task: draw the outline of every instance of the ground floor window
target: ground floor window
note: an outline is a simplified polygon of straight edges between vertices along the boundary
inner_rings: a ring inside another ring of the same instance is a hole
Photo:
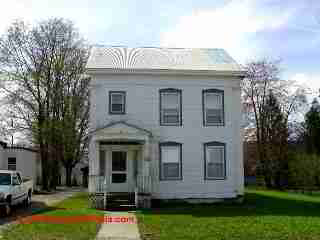
[[[160,180],[181,180],[182,178],[182,145],[181,143],[171,142],[163,142],[165,143],[160,143]]]
[[[205,169],[205,179],[225,179],[226,177],[226,168],[225,147],[225,143],[217,142],[210,142],[204,144]]]

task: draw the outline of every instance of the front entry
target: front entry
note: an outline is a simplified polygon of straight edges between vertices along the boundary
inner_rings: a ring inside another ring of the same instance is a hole
[[[107,192],[134,192],[138,170],[142,162],[137,160],[142,158],[142,145],[123,145],[109,144],[107,145],[101,145],[100,150],[100,162],[101,174],[107,176]]]
[[[134,160],[135,156],[133,150],[126,146],[111,146],[107,152],[106,150],[106,155],[107,165],[106,163],[107,175],[109,176],[108,191],[113,192],[130,192],[134,191]]]
[[[128,187],[128,156],[127,151],[112,151],[111,162],[111,191],[114,192],[128,192],[129,188]]]

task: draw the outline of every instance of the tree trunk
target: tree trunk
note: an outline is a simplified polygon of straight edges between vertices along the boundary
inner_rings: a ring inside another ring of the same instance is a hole
[[[43,140],[42,131],[43,122],[40,118],[39,120],[38,139],[40,149],[38,150],[40,151],[41,171],[42,189],[46,191],[49,191],[49,175],[48,156],[48,149],[46,145]]]
[[[48,163],[48,157],[46,149],[45,150],[43,145],[42,147],[43,144],[40,144],[40,149],[41,164],[42,180],[42,189],[46,191],[49,191],[49,183],[48,185],[49,179],[49,175],[47,163]]]
[[[266,171],[264,175],[265,184],[267,188],[272,188],[273,186],[272,181],[272,177],[270,173],[271,172]]]
[[[71,187],[72,185],[72,167],[67,166],[66,168],[65,166],[66,174],[66,186],[67,186]]]
[[[54,159],[52,159],[51,173],[50,176],[51,176],[50,187],[52,189],[56,189],[56,188],[58,185],[59,176],[60,170],[60,165],[58,159],[57,160],[54,156]]]
[[[257,155],[256,170],[256,182],[259,187],[265,187],[266,184],[264,170],[264,157],[263,150],[264,150],[262,141],[261,140],[261,133],[259,128],[257,128],[257,150],[258,154]]]

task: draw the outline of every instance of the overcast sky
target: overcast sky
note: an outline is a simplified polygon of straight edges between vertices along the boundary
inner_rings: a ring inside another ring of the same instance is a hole
[[[113,1],[99,0],[2,0],[0,19],[0,33],[4,32],[7,26],[15,19],[22,19],[32,23],[51,17],[63,17],[72,20],[87,40],[93,44],[140,46],[185,47],[224,48],[241,64],[258,57],[282,58],[283,78],[293,79],[306,84],[313,89],[320,88],[320,0],[314,0],[233,0],[196,0],[192,1],[184,0],[160,0],[154,1],[150,0],[128,1],[119,0]]]

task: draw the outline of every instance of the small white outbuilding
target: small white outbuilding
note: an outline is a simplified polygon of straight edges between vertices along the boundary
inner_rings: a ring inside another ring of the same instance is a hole
[[[0,142],[0,169],[16,170],[21,172],[24,177],[32,178],[36,182],[37,177],[41,175],[41,166],[39,154],[36,150],[30,148],[17,146],[7,146],[7,144],[3,142]]]
[[[30,178],[34,179],[34,184],[40,184],[41,182],[42,171],[41,170],[41,160],[40,155],[37,150],[31,148],[19,146],[9,146],[4,142],[0,142],[0,169],[9,170],[16,170],[22,173],[23,177]],[[84,161],[78,163],[73,170],[72,177],[72,183],[76,182],[79,186],[83,184],[83,172],[80,170],[88,165]],[[59,184],[64,185],[66,184],[65,171],[61,165],[60,174],[60,179],[58,180]]]

